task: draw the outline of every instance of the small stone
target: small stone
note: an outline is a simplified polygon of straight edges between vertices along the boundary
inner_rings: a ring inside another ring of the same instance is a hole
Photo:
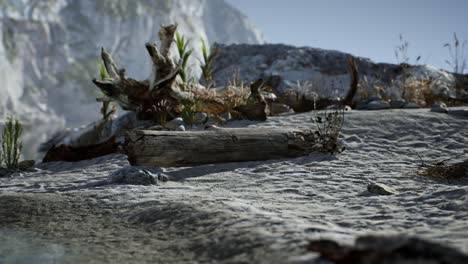
[[[403,99],[398,99],[400,100],[392,100],[390,103],[391,108],[395,109],[399,109],[404,107],[406,103],[407,102]]]
[[[180,125],[176,127],[175,130],[176,131],[185,131],[186,129],[184,125]]]
[[[444,113],[448,113],[449,111],[447,105],[443,103],[438,103],[440,104],[434,104],[431,106],[431,110],[430,110],[431,112]]]
[[[173,130],[175,130],[182,125],[184,125],[184,122],[182,118],[181,117],[177,117],[179,118],[176,118],[166,123],[165,127],[168,129]]]
[[[22,171],[25,171],[31,168],[35,165],[35,160],[25,160],[18,163],[18,169]]]
[[[335,104],[331,105],[330,105],[325,108],[331,110],[335,110],[338,109],[343,107]],[[352,110],[352,108],[351,107],[346,105],[344,108],[344,111],[347,112]]]
[[[403,108],[406,109],[417,109],[422,107],[417,104],[412,102],[408,102],[410,103],[406,103]]]
[[[109,176],[108,182],[111,183],[118,184],[141,185],[158,185],[158,176],[155,175],[147,170],[138,167],[128,166],[113,173]]]
[[[170,181],[169,180],[169,176],[160,173],[159,175],[158,173],[158,180],[164,182]]]
[[[367,109],[370,110],[380,110],[389,109],[390,107],[390,103],[386,101],[380,100],[376,101],[372,101],[367,104]]]
[[[371,193],[377,194],[380,195],[390,195],[397,194],[399,193],[390,187],[384,184],[376,183],[369,183],[367,187],[367,190]]]

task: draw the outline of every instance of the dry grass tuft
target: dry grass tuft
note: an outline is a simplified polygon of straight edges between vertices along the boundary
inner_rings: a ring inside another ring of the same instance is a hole
[[[442,180],[457,180],[465,178],[468,178],[468,160],[464,160],[466,161],[450,164],[446,164],[446,161],[442,161],[433,163],[428,165],[423,162],[421,168],[418,172],[418,175]]]

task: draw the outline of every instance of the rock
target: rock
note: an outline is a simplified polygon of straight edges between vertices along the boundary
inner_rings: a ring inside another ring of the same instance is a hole
[[[381,195],[389,195],[398,194],[398,192],[390,187],[386,185],[378,183],[369,183],[367,187],[367,190],[371,193]]]
[[[165,175],[166,174],[159,173],[158,176],[158,180],[164,182],[170,181],[169,180],[169,176]]]
[[[35,160],[25,160],[18,163],[18,169],[22,171],[25,171],[31,168],[35,165]]]
[[[115,172],[110,175],[108,181],[109,183],[118,184],[141,185],[158,185],[158,180],[159,176],[152,173],[147,170],[137,167],[131,166],[127,166]]]
[[[0,167],[0,178],[2,177],[6,177],[10,175],[12,172],[9,170],[5,168]]]
[[[309,251],[318,252],[324,258],[334,263],[376,263],[397,264],[420,263],[440,263],[463,264],[468,263],[468,256],[459,251],[449,247],[420,239],[420,238],[409,237],[401,236],[363,236],[358,238],[353,246],[341,245],[334,241],[328,240],[321,240],[311,241],[308,246]]]
[[[182,118],[180,117],[178,117],[166,123],[165,127],[168,129],[176,131],[174,130],[176,130],[182,126],[184,126],[184,122]],[[183,131],[185,131],[185,126],[184,129]]]
[[[367,109],[370,110],[379,110],[390,109],[390,103],[386,101],[380,100],[378,101],[372,101],[367,104]]]
[[[405,109],[417,109],[422,107],[417,104],[413,102],[409,102],[407,103],[402,107]]]
[[[407,102],[403,99],[398,99],[400,100],[392,100],[390,103],[390,107],[393,109],[399,109],[404,107],[406,103]]]
[[[331,105],[325,108],[327,109],[334,110],[339,108],[340,107],[342,106],[338,106],[334,104],[335,105]],[[344,111],[347,112],[351,111],[352,109],[351,107],[346,105],[344,108]]]
[[[176,127],[175,130],[176,131],[186,131],[186,129],[184,125],[180,125]]]
[[[433,104],[431,107],[431,112],[444,113],[448,113],[449,111],[448,106],[447,108],[446,104],[442,103],[436,103],[438,104]]]

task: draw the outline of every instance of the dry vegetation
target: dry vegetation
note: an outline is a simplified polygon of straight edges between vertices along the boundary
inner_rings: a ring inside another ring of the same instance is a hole
[[[435,179],[444,180],[457,180],[465,178],[468,178],[468,159],[460,162],[451,163],[447,163],[448,160],[438,161],[439,162],[434,162],[427,164],[420,158],[422,162],[418,171],[418,175]]]

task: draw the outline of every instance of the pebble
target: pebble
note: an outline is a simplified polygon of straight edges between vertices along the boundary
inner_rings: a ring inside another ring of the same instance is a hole
[[[442,113],[447,113],[449,112],[448,108],[445,103],[441,103],[439,104],[434,104],[431,106],[431,110],[429,111],[433,112]]]
[[[367,187],[367,190],[371,193],[377,194],[380,195],[389,195],[398,194],[398,192],[392,188],[384,184],[378,183],[369,183]]]

